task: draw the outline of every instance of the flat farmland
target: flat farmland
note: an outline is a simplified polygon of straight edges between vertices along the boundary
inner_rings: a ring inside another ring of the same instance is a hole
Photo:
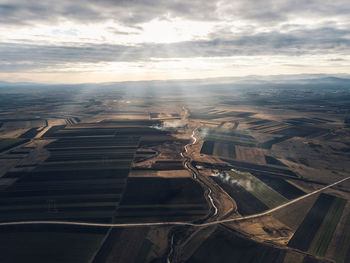
[[[1,127],[8,129],[20,128],[24,128],[41,127],[46,125],[46,120],[40,119],[33,119],[30,118],[26,119],[4,119],[0,120],[3,124],[3,126]]]
[[[258,148],[252,147],[237,146],[235,147],[236,151],[236,160],[238,161],[249,162],[253,162],[259,164],[265,164],[264,155],[264,154],[263,150]]]
[[[285,129],[289,127],[289,125],[284,123],[280,123],[278,124],[271,125],[267,126],[264,126],[259,129],[259,132],[269,133],[273,133],[283,129]]]
[[[98,127],[75,127],[57,126],[53,127],[47,132],[44,137],[64,138],[77,137],[100,137],[127,136],[139,136],[166,135],[170,134],[166,131],[161,130],[150,127],[139,125],[132,126],[123,125],[118,126]]]
[[[235,232],[228,231],[222,227],[218,227],[218,229],[205,240],[193,254],[187,262],[195,263],[218,262],[226,263],[231,262],[243,263],[250,262],[283,262],[286,252],[286,250],[275,247],[269,246],[265,244],[253,241],[241,236]]]
[[[98,188],[100,185],[105,186],[103,185],[118,186],[126,182],[126,179],[122,178],[123,179],[117,178],[118,179],[112,178],[114,179],[107,179],[91,180],[87,179],[73,180],[63,180],[52,182],[54,181],[50,181],[20,182],[16,182],[16,190],[27,191],[31,190],[36,191],[41,189],[50,190],[69,189],[78,188],[78,186],[85,187],[93,186],[94,188]]]
[[[256,126],[254,125],[259,125],[269,123],[271,123],[271,120],[263,119],[258,119],[256,120],[255,120],[251,122],[247,123],[249,124],[252,125]]]
[[[193,203],[202,204],[204,200],[204,204],[206,204],[202,188],[191,179],[189,178],[180,178],[178,179],[174,178],[170,179],[158,178],[128,178],[128,188],[123,199],[122,204],[128,205],[133,204],[135,205],[140,204],[148,203],[153,204],[166,204],[177,203],[186,204],[190,199]],[[138,186],[141,186],[140,193],[145,197],[137,196],[137,190]]]
[[[0,227],[0,253],[1,262],[7,263],[14,262],[46,262],[59,263],[63,262],[68,263],[83,263],[88,262],[100,245],[108,229],[98,228],[90,228],[78,227],[41,225],[41,226],[34,225],[32,226],[26,226],[4,227]]]
[[[39,128],[37,127],[36,127],[29,129],[29,130],[22,134],[19,138],[34,138],[39,132]]]
[[[305,194],[305,192],[304,192],[295,186],[283,179],[282,178],[270,177],[269,174],[259,173],[252,173],[253,175],[270,187],[288,199],[294,199],[301,196]]]
[[[202,145],[200,153],[203,154],[212,155],[215,143],[214,141],[210,141],[206,140],[207,141],[204,141],[203,145]]]
[[[233,136],[229,136],[214,134],[216,135],[209,135],[205,137],[205,140],[215,141],[222,142],[231,143],[235,145],[237,145],[249,147],[255,147],[259,146],[259,142],[253,140],[240,137]]]
[[[280,194],[249,173],[236,171],[228,171],[226,173],[234,183],[238,183],[238,184],[249,192],[262,202],[269,208],[272,208],[282,204],[288,201],[285,197]]]
[[[159,125],[162,123],[161,122],[156,120],[140,119],[131,120],[127,119],[105,119],[98,123],[90,124],[85,124],[85,125],[104,126],[109,125],[115,127],[142,127],[155,125]]]
[[[108,185],[102,185],[104,184],[93,186],[91,185],[79,187],[78,184],[66,186],[56,186],[52,184],[47,189],[37,188],[30,188],[30,186],[26,188],[21,187],[19,188],[12,187],[0,193],[1,198],[3,198],[3,202],[8,198],[25,198],[27,197],[42,196],[44,200],[47,196],[62,195],[77,195],[77,197],[80,195],[85,195],[91,193],[91,195],[96,194],[120,194],[124,187],[124,183],[116,183]]]
[[[36,168],[36,171],[44,171],[48,172],[55,171],[60,171],[87,170],[98,170],[125,169],[129,169],[131,160],[120,160],[116,161],[106,160],[102,159],[102,160],[95,161],[97,160],[87,162],[65,163],[64,162],[55,164],[46,164],[39,166],[41,167]]]
[[[188,171],[184,169],[180,170],[157,170],[147,169],[149,170],[143,169],[145,170],[139,169],[135,169],[137,170],[131,170],[130,175],[129,173],[129,178],[132,177],[152,177],[171,178],[176,178],[191,177],[191,175]]]
[[[345,207],[343,212],[328,248],[326,256],[333,258],[336,262],[345,263],[349,261],[350,259],[350,210],[348,209],[350,205],[349,201],[348,201]]]
[[[153,165],[152,163],[152,169],[159,170],[183,170],[184,167],[183,166],[182,160],[158,160],[160,161],[156,161]]]
[[[251,127],[249,127],[249,130],[258,131],[256,132],[265,133],[272,133],[279,130],[285,129],[292,126],[290,124],[282,122],[270,121],[266,123],[262,123],[258,125],[255,125]],[[251,123],[247,123],[250,125],[251,125]]]
[[[50,154],[60,154],[60,152],[75,154],[80,153],[85,151],[88,152],[94,151],[98,153],[99,153],[108,152],[106,153],[115,152],[134,152],[138,149],[137,148],[136,146],[113,146],[107,147],[109,146],[103,147],[105,146],[97,147],[72,147],[58,148],[52,147],[50,143],[49,145],[45,147],[52,153]],[[151,152],[154,153],[156,152]]]
[[[333,202],[330,208],[315,236],[311,244],[310,245],[309,252],[316,255],[323,256],[326,254],[328,247],[344,209],[346,202],[347,201],[341,198],[336,198]]]
[[[259,145],[259,142],[253,137],[247,134],[241,133],[239,133],[234,130],[228,131],[225,129],[201,129],[199,133],[199,137],[205,141],[209,141],[220,142],[232,145],[238,145],[250,147],[255,147]]]
[[[112,180],[94,180],[90,181],[86,180],[72,181],[46,181],[44,180],[32,182],[33,181],[23,182],[19,181],[0,193],[1,198],[0,202],[1,206],[0,221],[6,221],[49,219],[89,220],[104,222],[110,221],[121,198],[123,190],[125,186],[125,180],[121,181],[119,179],[110,181]]]
[[[190,178],[165,178],[147,177],[139,178],[129,177],[127,187],[122,200],[117,211],[115,220],[122,223],[126,220],[135,222],[142,221],[159,221],[168,220],[170,221],[181,220],[185,221],[203,218],[209,212],[209,208],[204,196],[202,188]]]
[[[4,178],[21,178],[21,182],[49,181],[72,180],[85,179],[89,180],[93,179],[97,180],[101,179],[116,178],[127,178],[129,171],[128,169],[104,169],[102,170],[75,170],[53,171],[48,172],[44,171],[20,172],[10,172],[4,175]]]
[[[212,177],[213,180],[226,192],[234,199],[237,205],[238,212],[242,215],[249,215],[259,213],[269,209],[268,208],[263,202],[262,202],[257,198],[241,186],[237,184],[232,184],[227,181],[223,180],[220,178],[216,177]]]
[[[102,148],[111,147],[137,147],[138,143],[139,137],[131,135],[129,136],[107,137],[88,137],[84,138],[80,137],[74,138],[61,138],[55,142],[51,143],[46,147],[49,149],[58,149],[62,148],[66,149],[77,148],[91,148],[89,149],[104,147]]]
[[[200,153],[210,155],[227,158],[234,158],[236,157],[235,146],[232,142],[226,142],[204,141]]]
[[[272,77],[234,78],[199,80],[124,82],[120,83],[71,85],[49,88],[45,85],[34,87],[7,87],[1,100],[0,138],[23,138],[31,141],[1,154],[0,207],[0,222],[38,220],[56,220],[106,223],[187,222],[195,223],[218,222],[206,227],[183,225],[150,225],[134,227],[93,228],[36,226],[0,228],[0,263],[41,262],[70,262],[110,263],[115,262],[147,263],[176,262],[210,263],[214,262],[265,263],[275,262],[292,263],[350,262],[350,228],[349,203],[349,182],[325,190],[332,200],[315,194],[261,217],[228,223],[220,223],[221,220],[260,213],[345,178],[349,172],[350,130],[348,80],[343,79],[339,88],[327,77],[324,85],[317,81],[318,75],[306,75],[299,81],[296,76]],[[48,120],[41,124],[34,119]],[[190,171],[196,169],[196,179]],[[10,99],[20,96],[19,100]]]
[[[77,161],[96,160],[107,160],[116,159],[118,160],[123,159],[132,160],[135,153],[135,149],[130,149],[120,148],[118,149],[108,150],[104,149],[100,150],[97,149],[93,151],[59,151],[51,152],[50,156],[47,160],[47,162]]]
[[[263,142],[259,144],[259,147],[265,149],[271,149],[274,144],[277,144],[285,141],[290,139],[294,137],[295,136],[289,135],[284,135],[286,136],[282,136],[276,137],[270,140]]]
[[[122,229],[118,228],[113,228],[109,233],[101,248],[93,259],[92,263],[120,262],[132,262],[139,263],[144,262],[153,244],[150,240],[146,238],[149,228],[126,228]]]
[[[149,127],[150,122],[125,121],[123,122],[106,122],[53,127],[46,133],[46,137],[56,139],[44,147],[49,151],[50,155],[45,162],[29,172],[8,172],[4,178],[16,178],[16,182],[5,190],[0,192],[1,201],[0,215],[0,221],[41,219],[50,220],[59,219],[104,222],[109,222],[114,218],[117,222],[133,221],[186,220],[194,220],[206,216],[209,209],[201,187],[190,178],[190,174],[184,169],[181,157],[172,158],[174,150],[170,145],[174,143],[178,149],[189,141],[172,137],[168,132]],[[137,152],[145,158],[146,153],[156,157],[158,147],[164,144],[169,146],[169,159],[163,158],[152,163],[152,169],[156,172],[134,169],[134,173],[144,175],[127,179],[131,165]],[[135,204],[132,200],[139,200],[140,204]]]
[[[336,198],[336,197],[330,195],[324,194],[320,194],[320,195],[306,216],[289,242],[288,246],[299,249],[304,251],[308,250],[316,235],[321,227],[323,222],[329,211],[332,206],[333,202]]]
[[[168,135],[169,133],[169,132],[153,128],[149,127],[136,127],[138,128],[130,127],[119,127],[118,129],[117,127],[117,131],[116,135],[127,135],[132,134],[138,136],[146,136],[151,135],[149,136],[160,135]]]
[[[299,125],[296,127],[290,127],[272,132],[274,134],[280,134],[285,136],[304,137],[310,136],[316,134],[322,134],[327,132],[327,130],[317,127],[313,126]]]
[[[159,145],[165,143],[171,143],[178,142],[183,144],[184,145],[188,143],[190,141],[186,139],[178,139],[172,136],[168,135],[161,134],[159,135],[151,134],[153,135],[142,136],[140,137],[140,141],[139,146],[142,147],[150,147]]]
[[[79,128],[60,126],[53,127],[46,133],[46,137],[58,138],[53,142],[45,146],[50,153],[49,158],[43,163],[30,172],[11,172],[5,175],[5,178],[18,178],[14,184],[0,192],[2,206],[0,220],[4,221],[41,219],[46,220],[68,220],[110,222],[115,214],[116,208],[122,198],[122,194],[126,186],[129,170],[139,143],[139,136],[135,135],[137,128],[131,127],[118,127],[128,133],[124,135],[116,135],[116,127],[97,127],[80,124]]]
[[[98,127],[92,128],[69,128],[65,127],[67,128],[61,129],[50,134],[50,137],[67,137],[86,136],[113,136],[116,134],[117,130],[116,128],[96,128]]]
[[[286,165],[279,160],[271,156],[265,156],[265,160],[267,164],[280,166],[287,167]]]
[[[285,256],[284,261],[283,259],[283,263],[303,263],[304,257],[304,255],[303,254],[290,251],[288,251]]]
[[[235,147],[233,143],[217,142],[214,147],[213,151],[213,155],[228,158],[235,158],[236,154],[235,153]]]
[[[5,151],[22,144],[29,141],[28,139],[22,138],[9,138],[5,139],[0,139],[0,152]]]
[[[96,208],[92,207],[83,211],[79,209],[75,208],[69,211],[59,211],[52,209],[42,209],[34,211],[13,211],[1,214],[1,222],[10,222],[22,221],[45,220],[53,220],[51,221],[60,220],[90,222],[111,223],[115,212],[111,210],[112,207],[94,209]]]
[[[42,136],[43,138],[47,137],[51,137],[56,132],[66,127],[66,125],[57,125],[53,126],[46,131]]]
[[[263,165],[235,160],[226,159],[222,159],[225,161],[229,163],[238,170],[243,171],[252,172],[250,173],[259,172],[263,172],[267,174],[276,175],[286,176],[293,177],[298,177],[298,175],[292,171],[286,168],[285,168]]]
[[[117,203],[121,200],[122,193],[110,193],[96,194],[92,193],[90,194],[81,194],[77,195],[75,194],[67,195],[57,195],[51,194],[43,196],[31,196],[9,197],[3,198],[0,202],[3,209],[8,209],[6,208],[12,209],[13,207],[40,206],[44,205],[47,207],[50,200],[55,200],[60,204],[64,204],[87,203],[95,203],[99,202],[103,203],[108,202],[113,202]]]

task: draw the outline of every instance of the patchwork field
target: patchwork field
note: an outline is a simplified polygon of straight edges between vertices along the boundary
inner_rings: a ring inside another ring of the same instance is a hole
[[[346,201],[343,199],[330,195],[324,194],[320,194],[320,195],[289,242],[288,246],[309,252],[316,255],[323,256],[326,254],[328,247],[342,214]]]
[[[20,138],[9,138],[7,139],[0,139],[0,152],[8,150],[14,147],[22,144],[29,141],[28,139]]]
[[[228,143],[231,145],[237,145],[250,147],[254,147],[258,145],[258,141],[253,137],[247,134],[242,133],[238,133],[238,132],[232,129],[231,130],[221,129],[201,129],[199,132],[199,138],[200,138],[206,141],[211,141],[224,143]]]
[[[331,240],[336,228],[344,209],[345,203],[346,205],[346,200],[340,198],[336,198],[333,202],[330,208],[315,236],[309,248],[309,252],[316,255],[323,256],[325,255]]]
[[[255,197],[263,203],[269,208],[272,208],[282,204],[288,201],[285,197],[280,194],[249,173],[236,171],[235,170],[225,172],[224,177],[219,176],[219,178],[232,184],[237,184]]]
[[[333,80],[328,78],[325,85],[315,79],[287,84],[264,82],[258,85],[255,77],[246,83],[231,83],[229,79],[192,81],[155,81],[112,83],[100,85],[70,85],[51,88],[45,85],[34,87],[27,84],[22,87],[1,87],[0,92],[0,222],[12,222],[34,220],[62,220],[107,223],[188,222],[203,223],[260,213],[316,190],[349,176],[350,131],[349,126],[349,81],[343,79],[341,85],[333,85]],[[32,262],[149,263],[171,262],[312,263],[350,263],[350,194],[348,181],[263,216],[207,227],[194,227],[187,225],[176,225],[104,228],[55,225],[41,225],[0,227],[0,263]]]
[[[2,124],[1,128],[8,129],[30,128],[37,127],[42,127],[46,125],[47,124],[46,120],[40,119],[30,118],[26,118],[28,119],[0,119],[0,123],[2,123]]]
[[[233,143],[229,142],[219,142],[209,141],[205,141],[203,144],[202,148],[200,153],[222,157],[227,158],[234,158],[236,157],[235,146]]]
[[[253,162],[257,164],[265,164],[264,155],[264,151],[263,153],[262,149],[250,147],[241,146],[237,146],[235,147],[236,151],[236,160],[238,161],[249,162]]]
[[[191,177],[190,173],[186,170],[185,169],[181,170],[154,170],[148,169],[146,170],[138,169],[136,170],[131,170],[130,175],[129,173],[129,178],[132,177],[152,177],[171,178],[176,178]]]
[[[239,263],[254,262],[282,262],[286,254],[285,250],[269,246],[246,239],[235,232],[228,232],[224,227],[220,227],[207,239],[206,239],[190,258],[187,262],[199,263],[200,262],[232,262],[233,258],[235,262]],[[211,252],[215,251],[215,253]]]
[[[22,227],[18,226],[8,227],[0,227],[0,253],[1,262],[7,263],[14,262],[39,262],[37,261],[59,263],[63,262],[70,263],[83,263],[88,262],[100,245],[108,229],[98,228],[75,227],[65,226],[40,226],[34,225]]]
[[[146,177],[130,177],[122,200],[117,211],[115,220],[120,221],[136,222],[143,221],[167,221],[186,220],[184,221],[199,219],[205,216],[208,212],[208,206],[203,194],[202,188],[190,178],[170,178]]]

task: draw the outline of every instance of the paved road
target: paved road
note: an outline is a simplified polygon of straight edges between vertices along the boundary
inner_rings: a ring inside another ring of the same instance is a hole
[[[30,221],[8,222],[4,222],[0,223],[0,226],[23,225],[49,224],[58,225],[75,225],[80,226],[103,227],[137,227],[160,226],[184,226],[201,227],[205,227],[225,223],[234,222],[257,218],[270,214],[274,212],[306,198],[312,195],[316,194],[350,179],[350,176],[335,182],[329,185],[293,200],[281,205],[274,208],[261,213],[247,216],[232,218],[230,219],[218,220],[205,223],[201,223],[177,222],[164,222],[142,223],[116,223],[118,224],[110,223],[96,223],[82,222],[60,221]]]

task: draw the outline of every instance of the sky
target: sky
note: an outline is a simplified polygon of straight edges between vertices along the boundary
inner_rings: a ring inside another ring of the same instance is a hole
[[[231,76],[298,74],[329,74],[350,73],[350,0],[225,0],[221,1],[209,0],[174,0],[170,1],[142,0],[17,0],[0,0],[0,81],[25,81],[55,83],[91,83],[124,81],[213,78]]]

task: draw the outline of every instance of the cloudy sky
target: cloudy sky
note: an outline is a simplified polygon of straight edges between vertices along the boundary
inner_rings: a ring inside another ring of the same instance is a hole
[[[174,0],[168,1],[142,0],[0,0],[0,80],[9,81],[24,81],[70,83],[160,79],[182,79],[232,76],[293,74],[306,73],[325,73],[329,74],[350,73],[350,4],[348,0],[226,0],[220,1],[210,0]]]

